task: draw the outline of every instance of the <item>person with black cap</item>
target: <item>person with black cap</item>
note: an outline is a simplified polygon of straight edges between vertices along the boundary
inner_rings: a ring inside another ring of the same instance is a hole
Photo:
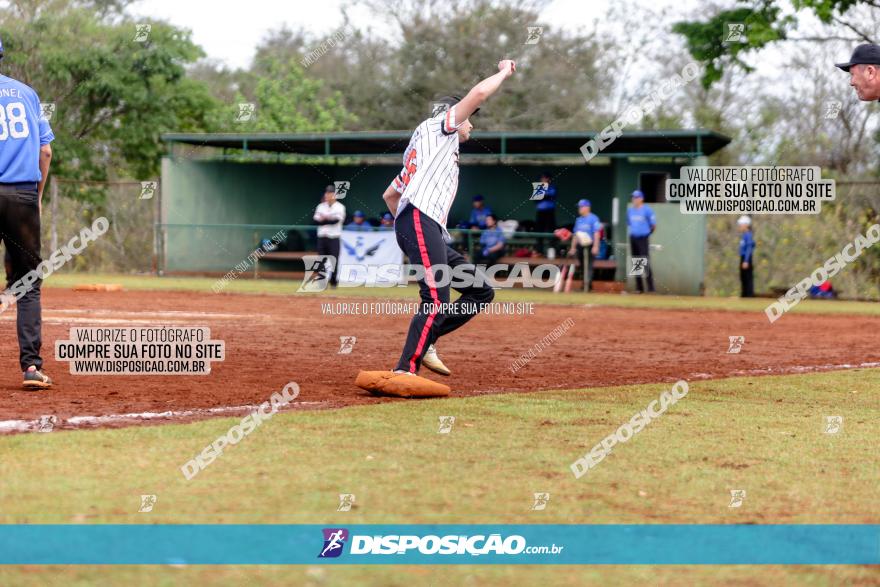
[[[342,225],[346,215],[345,206],[336,200],[336,188],[332,184],[326,186],[322,201],[316,208],[313,218],[318,225],[317,234],[317,251],[319,255],[328,255],[334,258],[333,269],[329,282],[332,287],[336,287],[338,282],[338,262],[340,251],[340,239],[342,231]]]
[[[850,73],[850,84],[855,90],[860,100],[865,101],[880,101],[880,46],[868,43],[860,45],[856,48],[848,62],[834,64],[843,71]]]
[[[0,239],[5,245],[10,256],[13,284],[9,291],[14,294],[17,312],[17,332],[20,351],[19,363],[23,373],[22,387],[26,390],[41,390],[50,388],[53,382],[43,371],[43,360],[40,355],[42,339],[41,289],[44,263],[41,257],[41,209],[42,197],[48,176],[52,155],[51,143],[55,137],[47,119],[43,115],[38,95],[30,86],[0,74],[0,186]],[[0,311],[5,310],[11,301],[4,298],[0,303]],[[3,56],[3,47],[0,41],[0,60]]]

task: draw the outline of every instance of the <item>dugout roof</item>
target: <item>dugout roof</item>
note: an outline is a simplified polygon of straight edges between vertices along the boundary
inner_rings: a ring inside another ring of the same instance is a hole
[[[201,147],[314,156],[349,157],[399,157],[410,139],[411,131],[366,131],[360,132],[308,133],[291,134],[279,133],[169,133],[162,136],[171,151],[176,144]],[[461,145],[461,152],[467,155],[517,158],[558,157],[580,156],[580,147],[587,141],[596,137],[599,131],[502,131],[498,132],[473,132],[469,141]],[[711,130],[682,130],[627,131],[601,152],[600,156],[615,157],[648,156],[691,157],[711,155],[731,142],[731,138]]]

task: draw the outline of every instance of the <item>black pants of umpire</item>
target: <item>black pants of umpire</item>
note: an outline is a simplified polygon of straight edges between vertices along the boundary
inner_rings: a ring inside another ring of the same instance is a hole
[[[0,184],[0,239],[7,249],[11,263],[11,283],[16,284],[32,271],[35,271],[41,262],[40,223],[37,183],[25,183],[23,184]],[[22,372],[32,365],[41,370],[43,363],[40,353],[42,344],[41,335],[41,281],[38,277],[22,296],[18,299],[19,287],[9,291],[17,297],[16,307],[17,313],[17,334],[20,351],[19,359]]]
[[[649,255],[649,236],[639,237],[630,236],[631,253],[631,257],[644,257],[646,261],[643,274],[647,282],[647,292],[655,292],[653,276]],[[639,292],[645,292],[642,275],[636,276],[636,287]]]
[[[464,266],[463,272],[470,276],[476,276],[477,268],[462,255],[447,245],[443,238],[442,229],[438,223],[410,204],[401,211],[395,220],[395,231],[398,244],[413,265],[422,265],[425,269],[425,278],[419,281],[421,302],[418,312],[412,317],[403,351],[395,369],[414,373],[418,371],[425,352],[438,338],[451,332],[465,324],[478,313],[480,304],[489,303],[494,297],[494,290],[487,284],[488,278],[484,276],[483,284],[452,287],[462,295],[445,311],[440,313],[437,306],[450,303],[450,284],[437,283],[434,275],[448,279],[454,267]],[[441,272],[436,268],[441,265],[448,266]]]
[[[754,285],[753,266],[751,261],[747,269],[742,268],[742,263],[744,262],[741,258],[740,263],[741,297],[746,298],[754,297]]]
[[[335,261],[333,265],[334,268],[331,274],[329,282],[332,287],[336,287],[338,282],[340,243],[340,238],[324,237],[317,237],[317,251],[319,255],[329,255],[333,257]]]

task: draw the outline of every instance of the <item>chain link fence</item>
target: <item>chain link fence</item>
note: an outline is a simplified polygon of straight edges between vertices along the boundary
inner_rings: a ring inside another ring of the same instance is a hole
[[[66,244],[84,228],[91,226],[95,219],[103,216],[109,220],[109,231],[66,264],[62,271],[93,272],[144,273],[155,271],[156,264],[154,231],[158,216],[158,198],[140,182],[89,182],[69,180],[52,177],[44,195],[42,217],[42,257],[47,258],[61,246]]]
[[[155,273],[161,268],[162,242],[174,231],[195,231],[198,241],[205,240],[205,248],[218,252],[216,265],[207,270],[222,271],[229,270],[228,255],[218,254],[241,240],[234,256],[245,257],[269,232],[249,226],[220,227],[158,225],[158,197],[140,182],[86,182],[52,177],[45,196],[42,222],[44,259],[102,215],[109,220],[110,230],[67,264],[61,271],[88,272]],[[821,215],[757,215],[752,220],[757,247],[754,262],[757,294],[778,295],[808,275],[874,223],[880,222],[880,182],[837,182],[837,201],[824,205]],[[739,295],[738,247],[739,236],[734,215],[709,217],[706,259],[705,292],[711,296]],[[835,289],[843,298],[880,300],[880,247],[872,247],[831,279]],[[302,242],[299,250],[313,249],[313,227],[298,227]],[[473,235],[465,231],[458,236],[463,252],[474,251]],[[239,238],[230,238],[230,229]]]
[[[836,182],[836,200],[832,203],[824,203],[820,215],[756,215],[752,217],[754,237],[757,243],[754,260],[755,294],[778,296],[809,275],[859,235],[864,235],[868,227],[880,221],[880,182]],[[740,237],[736,224],[738,216],[727,215],[709,217],[706,259],[705,292],[711,296],[730,296],[740,294],[738,245]],[[844,268],[830,280],[836,292],[842,298],[872,300],[880,300],[880,245],[868,249],[855,261]]]

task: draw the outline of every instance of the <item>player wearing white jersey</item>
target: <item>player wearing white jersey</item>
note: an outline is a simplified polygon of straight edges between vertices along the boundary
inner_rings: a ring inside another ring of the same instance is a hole
[[[494,291],[487,285],[454,288],[461,293],[449,312],[439,313],[438,307],[449,303],[450,286],[437,286],[433,266],[446,266],[450,269],[468,264],[467,271],[473,274],[477,269],[447,244],[449,236],[446,226],[447,218],[456,194],[458,183],[459,144],[469,139],[472,128],[469,118],[487,98],[496,92],[504,81],[515,72],[515,62],[505,59],[498,64],[498,73],[481,81],[461,100],[454,96],[440,99],[448,108],[424,121],[417,127],[405,152],[402,170],[382,196],[395,218],[395,230],[398,244],[408,257],[411,264],[422,264],[425,269],[425,278],[419,282],[422,307],[412,319],[402,354],[395,369],[398,374],[415,374],[424,360],[426,366],[444,374],[450,374],[436,356],[432,346],[438,338],[462,326],[477,313],[473,309],[493,299]]]

